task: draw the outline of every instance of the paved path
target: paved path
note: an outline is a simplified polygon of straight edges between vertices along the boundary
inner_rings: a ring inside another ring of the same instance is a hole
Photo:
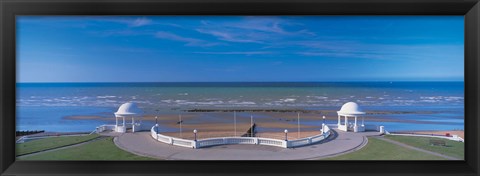
[[[27,157],[36,155],[48,152],[56,151],[64,149],[69,148],[80,146],[86,144],[102,139],[106,138],[108,136],[99,136],[99,137],[78,143],[74,144],[71,144],[54,148],[48,149],[43,150],[26,154],[20,155],[15,156],[18,158],[20,158]]]
[[[302,147],[286,149],[279,147],[247,144],[233,145],[223,145],[197,149],[193,149],[170,145],[156,141],[150,136],[150,132],[124,133],[114,139],[115,144],[122,149],[140,155],[162,159],[175,160],[287,160],[318,159],[346,153],[357,150],[365,145],[367,141],[366,135],[378,135],[378,132],[355,133],[338,131],[334,131],[334,133],[326,140],[320,143]]]
[[[378,136],[380,137],[376,137],[376,138],[393,144],[404,147],[410,149],[426,153],[437,156],[447,159],[452,160],[460,160],[460,159],[453,157],[445,155],[439,153],[433,152],[419,148],[408,145],[400,142],[385,138],[382,136]]]

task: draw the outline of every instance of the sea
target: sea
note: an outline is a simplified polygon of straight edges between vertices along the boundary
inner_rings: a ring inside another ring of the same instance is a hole
[[[390,131],[429,130],[464,130],[464,82],[183,82],[179,83],[17,83],[16,108],[16,130],[43,130],[55,132],[86,132],[94,130],[96,126],[104,124],[108,121],[100,119],[80,120],[72,120],[64,117],[75,116],[96,116],[113,119],[113,114],[121,104],[128,102],[135,102],[147,114],[178,114],[194,109],[270,109],[287,110],[291,109],[314,110],[339,110],[344,103],[351,102],[356,102],[366,111],[399,112],[410,112],[408,113],[374,114],[370,116],[386,116],[393,119],[410,120],[406,122],[387,121],[383,122],[367,122],[383,126]],[[318,122],[305,121],[301,124],[311,125]],[[326,123],[336,123],[336,121],[329,121]]]

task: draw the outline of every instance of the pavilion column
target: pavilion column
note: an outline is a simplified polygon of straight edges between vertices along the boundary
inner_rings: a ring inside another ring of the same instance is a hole
[[[362,126],[364,126],[364,116],[362,116]]]
[[[132,132],[135,132],[135,125],[134,118],[132,115]]]
[[[125,117],[123,117],[123,127],[125,127]]]
[[[346,131],[348,131],[348,116],[345,116],[345,123]]]
[[[357,116],[355,116],[355,121],[354,125],[356,128],[357,124]]]
[[[355,116],[355,118],[353,130],[354,132],[358,132],[357,121],[357,116]]]
[[[341,118],[339,114],[338,116],[338,126],[342,125],[341,124]]]
[[[115,125],[117,128],[118,124],[118,117],[114,117],[116,118],[116,125]]]

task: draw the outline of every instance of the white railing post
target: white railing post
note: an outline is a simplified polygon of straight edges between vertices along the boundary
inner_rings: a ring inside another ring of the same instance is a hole
[[[192,145],[193,144],[192,148],[193,147],[194,149],[198,148],[197,141],[193,141]]]

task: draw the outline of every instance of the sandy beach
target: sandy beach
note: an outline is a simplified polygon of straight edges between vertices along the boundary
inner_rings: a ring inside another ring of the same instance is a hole
[[[186,123],[203,123],[202,121],[208,122],[219,123],[218,122],[229,123],[233,121],[233,112],[191,112],[187,113],[181,113],[182,120]],[[237,122],[245,122],[250,121],[249,116],[252,115],[255,122],[262,122],[283,121],[288,123],[297,122],[297,113],[293,112],[254,112],[252,113],[248,113],[248,117],[241,117],[237,112]],[[377,116],[373,117],[368,115],[364,115],[365,121],[382,122],[398,122],[407,123],[426,124],[424,123],[433,124],[443,124],[444,122],[429,122],[406,119],[393,118],[389,118],[389,115],[396,114],[393,112],[391,113],[381,112],[382,116]],[[115,117],[87,116],[67,116],[62,119],[71,120],[94,120],[111,121],[115,121]],[[158,123],[175,123],[179,121],[179,114],[163,114],[158,116]],[[317,121],[322,121],[322,114],[306,113],[300,113],[301,120]],[[334,121],[338,119],[338,115],[330,113],[326,116],[325,114],[326,120]],[[155,121],[155,115],[147,115],[143,116],[143,121]],[[209,116],[209,119],[201,119],[199,118],[204,116]],[[427,111],[422,113],[428,113]]]
[[[297,124],[298,118],[296,112],[236,112],[236,125],[237,131],[235,134],[234,119],[233,112],[190,112],[181,114],[182,132],[180,134],[180,118],[178,114],[159,114],[157,119],[159,124],[167,129],[159,129],[160,133],[171,136],[188,139],[194,139],[193,129],[197,129],[197,139],[217,137],[234,136],[241,136],[246,134],[251,125],[250,116],[253,116],[253,121],[256,126],[255,136],[278,139],[285,139],[284,128],[289,130],[288,138],[292,140],[316,135],[320,133],[320,128],[319,124],[323,121],[322,117],[323,115],[311,113],[300,113],[300,125]],[[380,117],[365,116],[366,124],[370,121],[379,122],[397,122],[422,124],[427,122],[422,121],[410,120],[395,118],[388,118],[388,114],[385,114]],[[115,117],[85,116],[69,116],[64,119],[73,120],[102,120],[106,123],[115,123]],[[463,131],[452,131],[407,131],[407,133],[443,135],[447,133],[464,137]],[[155,121],[155,115],[145,115],[142,121],[149,121],[150,124]],[[336,122],[337,116],[332,114],[326,116],[326,120],[331,121],[328,123]],[[300,127],[300,133],[298,133],[298,127]]]

